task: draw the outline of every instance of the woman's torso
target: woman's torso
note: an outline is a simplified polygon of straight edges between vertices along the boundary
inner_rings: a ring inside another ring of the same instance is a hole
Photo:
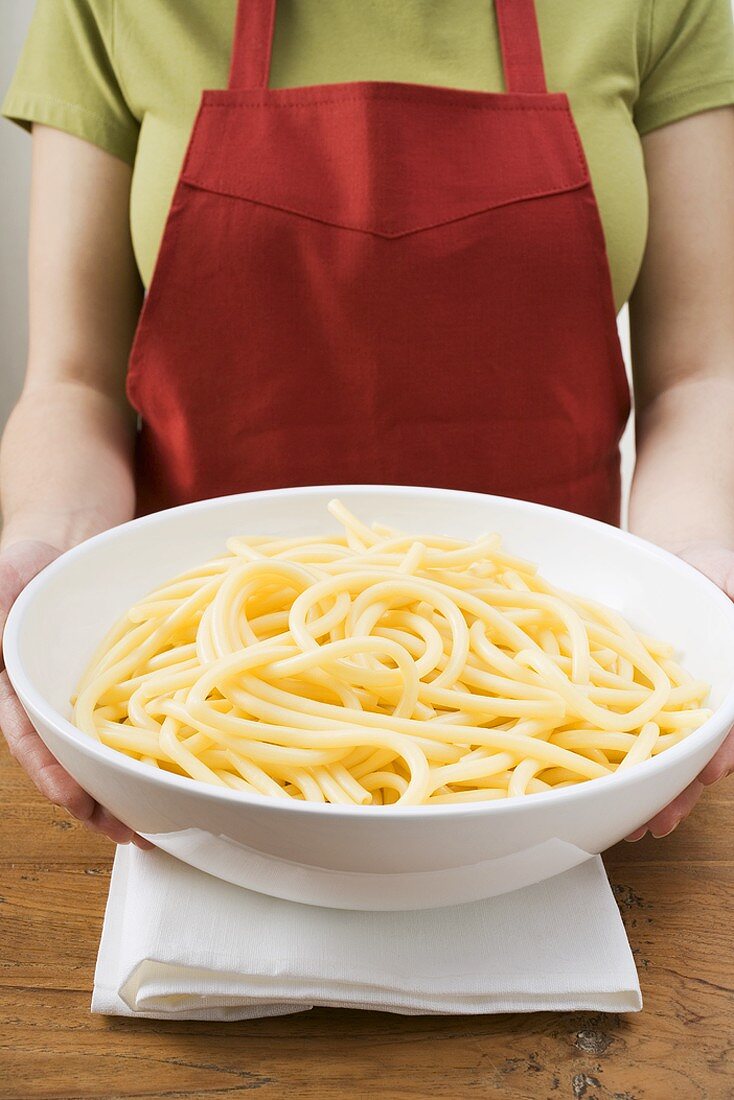
[[[231,86],[205,93],[132,351],[127,394],[143,420],[137,455],[142,510],[219,494],[297,484],[390,483],[442,485],[534,500],[616,522],[619,514],[619,440],[629,412],[629,392],[618,342],[604,238],[587,170],[566,94],[547,94],[533,0],[495,0],[508,94],[372,80],[268,89],[275,0],[240,0]]]
[[[372,0],[356,4],[338,0],[279,0],[270,86],[283,87],[356,80],[402,81],[488,91],[503,90],[496,26],[490,0],[465,0],[439,4],[416,0],[400,3]],[[549,88],[568,92],[587,156],[603,222],[617,306],[621,306],[631,292],[640,264],[646,235],[647,197],[640,141],[633,115],[645,45],[639,0],[615,0],[614,4],[590,3],[586,0],[538,0],[537,6]],[[154,2],[143,5],[118,4],[114,59],[128,104],[142,120],[132,189],[131,220],[134,246],[144,283],[150,280],[174,186],[199,102],[201,89],[226,86],[236,0],[187,0],[185,19],[175,5]]]
[[[2,110],[26,126],[39,121],[89,140],[134,165],[132,234],[143,281],[149,284],[165,220],[202,90],[226,86],[237,0],[37,0],[30,34]],[[638,272],[646,236],[646,191],[640,134],[692,113],[731,102],[734,95],[730,0],[536,0],[549,90],[567,91],[584,144],[604,227],[617,307],[628,298]],[[277,87],[363,80],[414,82],[486,91],[503,91],[493,0],[278,0],[271,85]]]

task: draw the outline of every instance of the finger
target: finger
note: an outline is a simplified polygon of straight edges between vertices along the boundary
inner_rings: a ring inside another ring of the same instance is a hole
[[[625,839],[631,842],[638,841],[645,835],[649,827],[655,837],[662,837],[672,831],[690,812],[700,796],[702,786],[708,786],[734,773],[734,727],[718,751],[693,784],[650,822],[631,833]]]
[[[59,555],[60,551],[49,544],[33,540],[25,540],[7,547],[0,558],[0,640],[10,608],[19,594],[32,578]],[[0,651],[0,668],[4,667],[2,663],[2,655]]]
[[[731,550],[716,543],[699,543],[682,550],[679,555],[705,575],[716,585],[731,598],[734,599],[734,555]]]
[[[65,770],[47,748],[32,725],[10,685],[7,675],[3,670],[0,674],[0,723],[11,753],[31,779],[38,790],[51,802],[64,808],[75,818],[117,843],[127,843],[134,840],[143,851],[154,847],[98,804]]]
[[[117,844],[129,844],[135,835],[133,830],[121,822],[106,809],[96,803],[93,813],[85,823],[92,831],[102,834]]]
[[[130,843],[135,836],[134,831],[97,803],[63,768],[48,751],[41,741],[37,738],[46,756],[37,772],[29,774],[40,793],[53,803],[63,807],[74,817],[92,830],[105,836],[114,842],[120,844]]]
[[[117,844],[123,845],[131,843],[143,851],[153,850],[155,845],[146,839],[133,832],[131,828],[127,826],[103,807],[97,804],[93,813],[84,823],[85,827],[96,833],[103,835]]]
[[[4,630],[7,617],[11,607],[23,587],[21,579],[15,566],[11,561],[5,560],[0,567],[0,639]],[[0,662],[3,656],[0,651]],[[4,662],[0,666],[4,670]]]
[[[137,834],[134,834],[131,842],[141,850],[146,851],[152,850],[156,847],[153,843]]]
[[[707,766],[703,770],[698,778],[705,785],[710,785],[734,773],[734,729],[732,729],[724,742]]]
[[[76,819],[86,823],[94,814],[97,804],[93,797],[86,792],[51,754],[37,735],[34,744],[28,739],[23,758],[19,756],[19,761],[26,771],[39,792],[52,803],[64,808]]]
[[[0,724],[11,753],[41,793],[52,802],[66,809],[76,818],[84,822],[93,814],[96,802],[63,768],[53,756],[34,729],[12,689],[4,670],[0,675]]]
[[[9,608],[12,604],[23,587],[23,583],[15,564],[8,555],[4,555],[3,561],[0,565],[0,616],[5,617]]]
[[[691,811],[700,797],[703,790],[703,785],[697,778],[674,800],[647,823],[647,827],[655,838],[661,838],[670,834],[677,826]]]

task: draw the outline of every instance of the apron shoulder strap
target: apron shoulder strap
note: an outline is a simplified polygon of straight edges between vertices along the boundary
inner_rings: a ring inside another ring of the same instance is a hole
[[[504,72],[505,88],[508,93],[544,93],[546,89],[543,61],[534,0],[494,0]],[[275,18],[276,0],[239,0],[236,19],[229,82],[229,89],[262,89],[268,86]]]
[[[230,89],[263,89],[268,87],[276,9],[276,0],[239,0],[236,19],[228,85]]]
[[[534,0],[495,0],[495,9],[504,71],[505,89],[507,93],[546,93],[546,86],[542,53]]]

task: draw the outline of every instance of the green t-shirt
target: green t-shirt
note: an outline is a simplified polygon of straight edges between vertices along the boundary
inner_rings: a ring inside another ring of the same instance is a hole
[[[226,87],[236,0],[38,0],[29,36],[2,110],[26,126],[36,121],[76,134],[134,165],[131,211],[132,237],[143,282],[150,279],[165,219],[202,89]],[[647,199],[640,135],[685,116],[734,102],[734,46],[730,0],[536,0],[549,89],[568,93],[586,151],[604,225],[617,305],[629,298],[640,264],[646,235]],[[402,81],[492,91],[503,90],[496,28],[491,0],[278,0],[271,87],[363,80]]]

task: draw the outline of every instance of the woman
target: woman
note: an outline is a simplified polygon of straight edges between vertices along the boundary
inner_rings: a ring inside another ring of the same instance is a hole
[[[616,334],[615,312],[631,296],[638,451],[629,515],[631,529],[681,555],[734,597],[734,451],[727,440],[734,415],[734,57],[729,0],[621,0],[606,6],[575,0],[455,0],[447,4],[288,0],[254,0],[139,4],[131,0],[41,0],[4,112],[33,129],[30,352],[27,383],[2,440],[2,608],[61,550],[135,513],[212,495],[275,486],[343,481],[435,484],[525,497],[617,523],[620,509],[619,440],[629,413],[629,396]],[[119,843],[135,838],[68,777],[36,737],[5,681],[0,718],[12,751],[44,794]],[[648,825],[655,836],[667,833],[689,812],[704,786],[734,769],[732,736],[696,782]],[[140,322],[141,285],[150,288]]]

